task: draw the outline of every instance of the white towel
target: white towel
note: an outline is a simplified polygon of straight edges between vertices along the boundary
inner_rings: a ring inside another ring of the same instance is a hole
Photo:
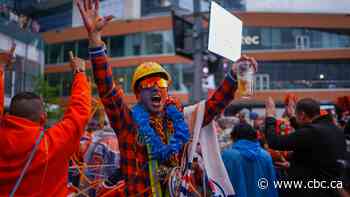
[[[186,107],[184,112],[185,116],[190,128],[193,128],[193,141],[190,149],[189,160],[192,163],[197,144],[200,141],[203,158],[206,173],[210,182],[214,183],[212,189],[214,190],[215,196],[231,196],[235,194],[234,190],[230,182],[228,174],[222,160],[219,146],[216,133],[213,128],[212,123],[203,128],[201,128],[204,117],[205,111],[205,100],[193,106]],[[193,125],[192,119],[195,120],[193,126]]]

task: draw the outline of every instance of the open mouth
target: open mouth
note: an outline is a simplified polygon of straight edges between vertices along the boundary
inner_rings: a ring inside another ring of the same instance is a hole
[[[160,95],[153,95],[151,99],[153,103],[157,103],[157,104],[161,102],[161,99]]]

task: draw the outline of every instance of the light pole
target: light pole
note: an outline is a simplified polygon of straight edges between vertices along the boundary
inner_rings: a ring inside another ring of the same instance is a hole
[[[193,101],[196,102],[201,101],[203,92],[202,87],[202,63],[203,53],[202,55],[203,45],[202,35],[203,29],[202,23],[201,8],[201,0],[194,0],[193,7],[194,5],[193,13],[194,17],[193,36],[193,44],[194,52],[193,50],[194,64],[194,75],[193,96]]]

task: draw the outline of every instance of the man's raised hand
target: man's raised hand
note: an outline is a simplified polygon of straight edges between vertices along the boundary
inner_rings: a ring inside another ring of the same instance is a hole
[[[88,34],[91,48],[92,47],[94,47],[103,45],[103,43],[101,37],[101,33],[102,29],[106,26],[109,21],[112,20],[113,16],[111,16],[103,17],[99,15],[99,0],[75,0],[75,2],[80,12],[83,22]]]
[[[74,73],[85,72],[86,64],[84,60],[80,58],[76,57],[74,57],[74,55],[71,50],[69,53],[70,59],[70,67],[72,68],[73,72]]]
[[[265,111],[266,117],[275,117],[276,115],[276,109],[274,100],[270,97],[269,97],[265,104]]]
[[[238,66],[236,66],[240,63],[238,62],[248,61],[254,69],[256,73],[258,69],[258,64],[255,59],[255,58],[249,56],[243,55],[233,64],[232,65],[231,69],[232,69],[234,73],[237,73]]]
[[[295,106],[296,106],[295,102],[291,99],[290,99],[287,106],[286,107],[286,115],[290,118],[295,117]]]

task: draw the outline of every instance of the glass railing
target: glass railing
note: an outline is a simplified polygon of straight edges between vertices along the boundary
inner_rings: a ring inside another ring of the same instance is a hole
[[[350,80],[297,80],[295,81],[271,81],[270,85],[270,89],[335,89],[350,88]]]
[[[36,82],[37,76],[29,73],[27,72],[17,72],[13,73],[9,71],[8,70],[5,74],[5,82],[6,80],[5,87],[5,94],[10,95],[12,94],[12,89],[13,90],[15,91],[13,93],[16,94],[20,92],[29,91],[33,91],[34,87]],[[14,81],[12,77],[16,77]]]
[[[142,56],[153,55],[173,54],[174,52],[173,35],[171,31],[156,31],[154,32],[147,32],[131,34],[106,37],[103,38],[108,48],[107,51],[109,56],[114,58]],[[45,50],[45,64],[58,64],[68,62],[68,52],[72,51],[80,57],[85,59],[88,58],[88,40],[78,40],[69,42],[50,44],[46,45]]]
[[[14,39],[24,43],[27,44],[31,45],[41,50],[44,46],[44,43],[42,38],[40,34],[36,33],[33,33],[27,30],[20,28],[18,24],[3,17],[0,17],[0,33],[2,33],[9,36]]]
[[[350,38],[349,31],[345,29],[326,29],[304,28],[291,28],[283,27],[279,28],[271,27],[244,27],[243,31],[242,48],[244,50],[278,50],[282,49],[284,50],[295,49],[299,50],[316,49],[343,48],[350,48]]]

